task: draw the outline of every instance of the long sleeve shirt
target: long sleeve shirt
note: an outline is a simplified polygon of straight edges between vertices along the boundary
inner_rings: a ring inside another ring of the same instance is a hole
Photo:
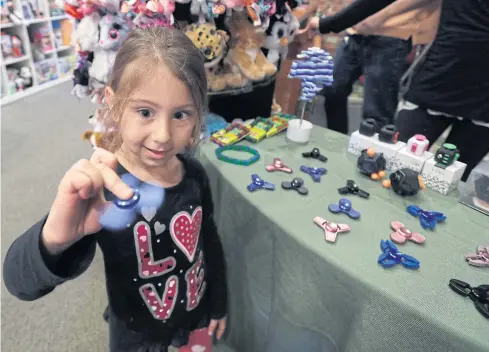
[[[437,30],[440,16],[441,0],[357,0],[351,4],[332,16],[328,16],[321,19],[320,24],[320,33],[334,32],[338,33],[346,29],[349,34],[366,34],[393,37],[405,40],[411,38],[414,45],[431,43],[435,37]],[[352,27],[365,20],[373,22],[379,27],[373,28],[368,34],[350,27]]]
[[[160,209],[144,208],[134,221],[124,231],[112,232],[104,229],[93,235],[87,235],[58,256],[48,254],[41,241],[41,236],[46,217],[35,224],[14,242],[7,253],[4,265],[4,281],[10,293],[22,300],[36,300],[51,292],[59,285],[80,275],[88,268],[94,257],[97,242],[103,252],[109,305],[112,315],[131,331],[138,333],[141,341],[153,341],[168,345],[176,331],[193,330],[205,316],[216,319],[223,318],[227,312],[227,289],[224,256],[222,247],[213,217],[213,205],[210,187],[206,173],[200,163],[189,157],[180,157],[185,171],[182,181],[174,187],[165,189],[165,200]],[[120,175],[128,172],[119,164],[116,171]],[[108,200],[113,199],[112,194],[105,194]]]

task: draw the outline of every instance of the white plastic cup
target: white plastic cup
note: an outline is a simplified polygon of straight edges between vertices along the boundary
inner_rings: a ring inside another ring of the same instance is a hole
[[[300,119],[294,119],[289,121],[288,126],[287,133],[287,137],[290,141],[298,143],[307,143],[310,138],[313,126],[311,122],[303,120],[301,125]]]

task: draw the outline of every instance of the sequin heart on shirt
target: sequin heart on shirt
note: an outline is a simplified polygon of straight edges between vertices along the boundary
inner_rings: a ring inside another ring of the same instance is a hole
[[[190,262],[193,262],[195,255],[199,238],[202,221],[202,209],[199,205],[194,211],[191,216],[188,212],[182,211],[174,215],[170,223],[170,233],[174,242],[186,256]]]

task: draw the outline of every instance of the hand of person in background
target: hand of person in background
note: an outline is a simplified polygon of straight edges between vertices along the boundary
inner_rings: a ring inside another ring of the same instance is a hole
[[[309,19],[309,20],[305,28],[301,29],[299,29],[296,33],[296,35],[308,35],[310,39],[315,36],[319,34],[319,25],[320,19],[318,16],[314,16]]]

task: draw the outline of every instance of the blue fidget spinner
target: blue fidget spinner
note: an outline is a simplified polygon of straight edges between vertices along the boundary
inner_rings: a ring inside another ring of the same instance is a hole
[[[309,167],[302,165],[300,168],[300,170],[308,174],[313,178],[314,182],[320,182],[321,178],[321,176],[326,174],[327,173],[327,169],[323,168]]]
[[[275,185],[269,182],[267,182],[261,179],[257,174],[253,174],[251,177],[252,179],[252,183],[247,186],[248,191],[253,192],[259,189],[274,190],[275,190]]]
[[[420,223],[423,228],[426,229],[434,230],[437,224],[445,221],[447,217],[443,213],[435,212],[425,211],[419,207],[414,205],[409,205],[407,208],[408,213],[409,213],[413,216],[420,218]]]
[[[385,268],[390,268],[394,266],[399,264],[403,265],[406,269],[418,269],[420,266],[420,261],[413,257],[409,255],[401,253],[393,242],[389,240],[382,240],[380,244],[381,249],[382,253],[378,259],[378,263]]]
[[[138,213],[140,213],[144,207],[148,207],[157,209],[163,204],[165,192],[163,188],[145,183],[142,182],[131,174],[127,173],[121,176],[121,180],[126,184],[133,189],[134,193],[132,197],[127,200],[123,200],[116,198],[113,202],[101,216],[99,222],[103,228],[114,231],[119,231],[124,229],[136,219]]]
[[[350,218],[355,219],[359,219],[360,217],[360,212],[359,212],[352,208],[352,206],[351,201],[345,198],[341,198],[343,199],[340,199],[338,204],[329,204],[328,209],[333,213],[343,213],[349,216]]]

